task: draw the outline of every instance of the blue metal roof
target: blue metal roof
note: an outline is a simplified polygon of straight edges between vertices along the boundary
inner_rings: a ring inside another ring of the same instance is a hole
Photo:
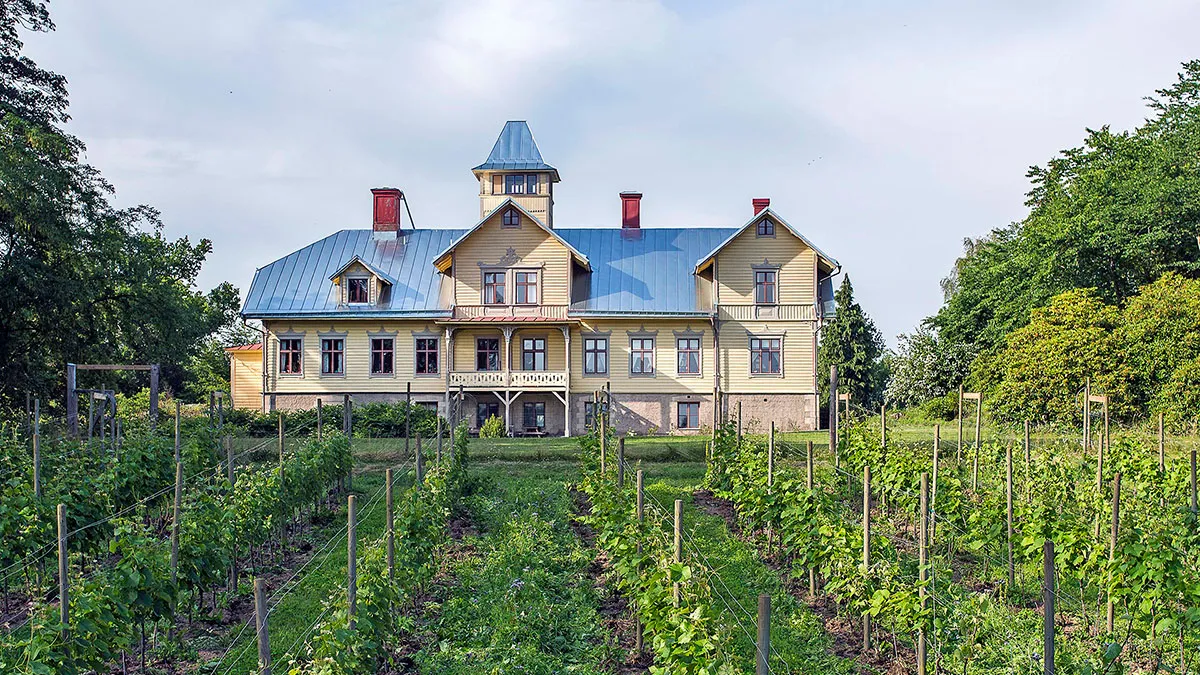
[[[575,277],[575,293],[584,296],[573,300],[570,310],[576,314],[596,313],[667,314],[707,314],[711,309],[698,306],[693,274],[696,260],[735,232],[737,228],[647,228],[633,231],[608,227],[580,229],[556,228],[558,234],[588,256],[593,271]]]
[[[486,161],[482,164],[475,167],[474,170],[534,170],[555,171],[557,180],[557,170],[544,162],[528,124],[524,121],[507,121]]]
[[[440,306],[439,297],[441,275],[433,266],[434,256],[465,231],[460,229],[425,229],[405,232],[399,238],[375,239],[373,230],[343,230],[279,259],[258,270],[248,291],[242,312],[247,318],[262,318],[302,316],[372,316],[376,317],[421,315],[444,316],[450,311]],[[368,309],[339,309],[336,289],[329,281],[330,276],[355,256],[391,277],[394,282],[381,304]]]

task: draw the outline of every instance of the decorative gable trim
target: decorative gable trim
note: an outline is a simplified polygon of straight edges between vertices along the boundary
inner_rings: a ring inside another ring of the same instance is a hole
[[[469,230],[455,240],[447,247],[436,255],[434,259],[434,264],[439,271],[446,272],[450,269],[452,258],[451,254],[460,244],[472,235],[496,215],[509,208],[514,208],[518,210],[526,217],[569,251],[584,268],[590,270],[590,263],[587,257],[539,219],[511,198],[507,198],[500,204],[487,214]]]
[[[836,270],[840,269],[840,263],[824,253],[794,227],[768,207],[753,217],[714,249],[696,262],[694,273],[698,274],[708,267],[713,261],[719,252],[751,227],[755,227],[759,221],[765,218],[769,218],[781,225],[815,252],[820,260],[824,262],[832,269]]]

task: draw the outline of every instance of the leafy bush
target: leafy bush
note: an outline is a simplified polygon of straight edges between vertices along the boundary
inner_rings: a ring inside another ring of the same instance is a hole
[[[1178,368],[1156,396],[1152,405],[1153,410],[1164,414],[1165,422],[1177,431],[1181,431],[1196,423],[1200,416],[1200,356]]]
[[[500,438],[506,436],[503,420],[497,416],[494,415],[489,417],[479,429],[479,436],[482,438]]]
[[[918,410],[927,420],[949,421],[954,420],[957,415],[958,397],[957,390],[948,392],[944,395],[929,399],[919,405]]]

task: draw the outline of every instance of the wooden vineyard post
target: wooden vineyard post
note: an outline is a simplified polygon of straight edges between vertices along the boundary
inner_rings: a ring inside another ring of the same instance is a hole
[[[393,478],[393,469],[385,469],[385,476],[386,488],[385,492],[386,512],[386,562],[389,580],[395,580],[395,542],[394,519]]]
[[[180,521],[183,483],[183,462],[176,461],[175,483],[171,537],[170,571],[172,582],[176,582],[178,578],[178,573],[180,538],[181,525]]]
[[[870,491],[871,473],[869,465],[864,465],[863,482],[863,569],[864,583],[868,580],[870,572],[870,533],[871,529],[870,512]],[[869,615],[863,615],[863,652],[869,652],[871,647],[871,625]]]
[[[271,675],[272,670],[267,621],[268,612],[265,594],[265,581],[261,578],[254,578],[254,595],[255,621],[257,637],[259,669],[259,675]]]
[[[425,475],[423,454],[420,434],[418,433],[415,440],[415,460],[416,482],[416,489],[420,491]]]
[[[316,436],[318,441],[323,441],[323,408],[322,399],[318,397],[316,401]]]
[[[227,435],[222,438],[226,457],[227,477],[230,487],[235,486],[235,476],[234,461],[232,449],[232,441],[231,436]]]
[[[1045,540],[1043,551],[1043,594],[1044,610],[1043,633],[1044,640],[1043,651],[1043,659],[1044,675],[1054,675],[1054,662],[1055,608],[1055,562],[1054,543],[1050,540]]]
[[[1013,552],[1013,469],[1012,446],[1006,443],[1006,520],[1007,562],[1007,584],[1010,595],[1015,584]]]
[[[1161,480],[1165,480],[1165,444],[1164,421],[1164,414],[1160,411],[1157,421],[1157,434],[1158,466]],[[1160,506],[1165,506],[1165,493],[1160,499]],[[1160,485],[1160,492],[1162,487]]]
[[[1190,492],[1191,496],[1190,503],[1190,508],[1193,513],[1197,513],[1197,453],[1196,449],[1192,449],[1190,453]]]
[[[919,578],[920,582],[919,593],[920,605],[923,612],[927,609],[928,601],[928,593],[926,587],[928,581],[927,558],[929,527],[929,473],[922,472],[920,482],[920,516],[918,536],[919,558]],[[922,620],[918,631],[917,654],[917,675],[927,675],[927,648],[926,621]]]
[[[886,429],[886,403],[881,404],[880,411],[881,433],[880,439],[882,448],[887,448]]]
[[[813,441],[809,440],[807,443],[806,454],[806,487],[810,492],[814,489],[813,466]],[[808,572],[809,592],[810,597],[815,597],[816,593],[816,587],[815,568],[809,568]]]
[[[978,491],[979,458],[981,447],[981,432],[982,392],[964,392],[960,385],[960,408],[959,431],[959,455],[958,459],[961,463],[962,439],[962,400],[972,400],[976,402],[975,440],[973,449],[971,482],[973,491]]]
[[[962,458],[963,436],[963,401],[964,389],[961,383],[958,390],[958,403],[957,418],[958,436],[956,456],[956,462],[961,464]]]
[[[635,508],[637,521],[639,528],[644,524],[644,475],[642,470],[638,469],[635,474],[636,492]],[[644,650],[643,639],[643,630],[640,619],[640,615],[637,616],[635,608],[635,628],[636,632],[635,641],[635,651],[640,656]],[[637,551],[639,558],[643,551],[643,547],[640,534],[639,535],[637,545]],[[639,564],[639,575],[640,573],[640,562]]]
[[[181,402],[176,400],[174,423],[174,458],[176,463],[181,462],[181,434],[180,430],[181,418]]]
[[[66,638],[69,625],[69,590],[68,567],[67,532],[65,508],[65,504],[59,503],[57,507],[58,555],[59,599],[60,621],[63,626],[63,637]]]
[[[347,532],[347,594],[349,625],[350,630],[354,631],[357,599],[357,571],[356,567],[357,557],[356,518],[356,497],[351,493],[348,497]]]
[[[596,406],[599,423],[600,436],[601,466],[601,476],[606,475],[607,471],[607,423],[606,414],[602,411],[602,406]],[[598,390],[595,397],[598,404],[600,400],[600,394]]]
[[[720,425],[720,411],[719,388],[718,386],[714,386],[713,391],[713,415],[712,438],[715,441]]]
[[[618,450],[617,461],[618,459],[617,471],[618,485],[619,489],[623,490],[625,485],[625,437],[621,436],[618,440]]]
[[[285,435],[285,419],[281,410],[278,419],[278,446],[279,468],[279,478],[282,483],[284,476]]]
[[[1023,448],[1024,452],[1024,462],[1025,496],[1028,501],[1030,494],[1031,489],[1030,482],[1031,451],[1030,444],[1030,423],[1027,418],[1024,422],[1024,444]]]
[[[410,440],[412,436],[411,429],[411,382],[406,383],[405,408],[405,457],[411,456],[410,452],[411,450]]]
[[[767,487],[773,486],[774,465],[775,443],[775,424],[773,420],[770,424],[769,433],[767,461]]]
[[[738,400],[737,407],[737,439],[740,444],[743,437],[742,414],[742,402]]]
[[[673,562],[677,564],[682,563],[682,500],[676,499],[674,505],[674,537]],[[673,604],[676,608],[680,607],[681,601],[681,588],[679,582],[673,583]]]
[[[839,407],[837,365],[831,365],[830,370],[830,390],[829,413],[829,444],[834,460],[835,468],[840,468],[840,460],[838,450],[838,427]]]
[[[930,503],[929,536],[931,539],[936,526],[936,502],[939,470],[940,458],[940,424],[935,424],[933,449],[932,460],[932,482]]]
[[[343,432],[346,436],[349,444],[352,446],[352,427],[353,421],[352,404],[352,400],[349,394],[343,395]],[[351,446],[351,467],[346,476],[346,491],[352,491],[353,487],[353,470],[352,466],[353,460],[353,451]]]
[[[440,415],[438,415],[436,421],[436,435],[437,439],[436,446],[436,460],[439,467],[442,463],[443,457],[443,430],[442,419]]]
[[[1090,377],[1085,380],[1084,399],[1084,422],[1083,426],[1084,444],[1084,452],[1085,456],[1091,452],[1091,396]]]
[[[1115,552],[1119,530],[1120,510],[1121,472],[1114,474],[1113,485],[1112,514],[1109,551],[1110,575],[1109,581],[1111,585],[1111,569],[1115,559]],[[1110,590],[1107,600],[1107,629],[1110,634],[1114,632],[1115,626],[1115,612],[1113,599]]]
[[[758,598],[758,617],[756,655],[756,675],[769,675],[770,631],[771,597],[766,594],[760,594]]]
[[[40,399],[34,399],[34,418],[32,440],[33,470],[33,484],[35,497],[39,500],[42,496],[41,465],[40,440]]]

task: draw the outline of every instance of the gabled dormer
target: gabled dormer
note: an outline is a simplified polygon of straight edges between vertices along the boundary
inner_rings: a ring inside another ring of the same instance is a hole
[[[334,283],[338,308],[357,309],[370,309],[386,305],[390,298],[390,290],[396,283],[395,279],[370,263],[355,255],[328,278]]]
[[[544,162],[526,121],[509,121],[505,125],[486,161],[474,168],[473,172],[480,184],[480,218],[493,211],[506,200],[511,199],[547,226],[553,227],[553,184],[561,180],[557,170]],[[520,216],[514,210],[509,216],[515,222]]]

